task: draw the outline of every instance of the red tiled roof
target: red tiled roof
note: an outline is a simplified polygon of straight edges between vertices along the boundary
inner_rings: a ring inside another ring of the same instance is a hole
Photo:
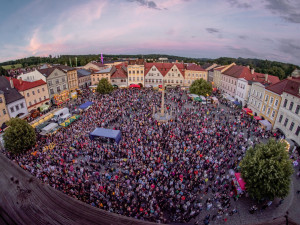
[[[287,85],[288,81],[288,79],[284,79],[286,80],[282,80],[282,81],[275,84],[273,84],[267,87],[266,89],[273,92],[278,94],[281,95],[284,90],[286,85]]]
[[[18,79],[12,78],[14,86],[18,91],[23,91],[33,88],[43,85],[44,85],[47,83],[42,80],[33,81],[33,82],[24,81],[20,79]],[[6,76],[7,80],[9,80],[8,76],[7,78]]]
[[[227,75],[236,78],[243,78],[247,80],[252,80],[253,75],[251,73],[250,69],[244,66],[233,65],[222,73],[225,75]]]
[[[122,78],[127,78],[127,74],[125,72],[122,68],[117,69],[111,76],[111,79]]]
[[[222,67],[214,68],[214,70],[218,70],[219,71],[223,70],[226,66],[220,66]]]
[[[194,64],[188,64],[186,69],[188,70],[197,71],[207,71],[200,66],[201,65]]]
[[[145,74],[144,72],[145,76],[154,65],[164,77],[175,64],[182,76],[184,76],[184,68],[185,70],[184,64],[180,63],[145,63]]]
[[[263,84],[274,84],[280,82],[280,79],[276,76],[274,76],[266,74],[256,73],[255,71],[253,79],[251,80],[259,82]]]
[[[277,83],[269,86],[269,87],[265,88],[270,91],[271,91],[280,95],[284,92],[286,92],[292,94],[296,96],[299,96],[300,78],[287,78],[289,79],[285,79],[280,82]]]
[[[99,67],[106,67],[106,65],[99,62],[93,62],[91,63]]]

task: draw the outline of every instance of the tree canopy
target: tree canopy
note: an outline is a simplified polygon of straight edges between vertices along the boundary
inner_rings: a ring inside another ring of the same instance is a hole
[[[111,93],[114,89],[113,87],[106,78],[103,78],[99,81],[96,91],[101,94],[107,94]]]
[[[254,148],[250,148],[243,159],[240,163],[242,177],[246,183],[246,189],[250,196],[255,199],[259,200],[266,199],[272,200],[276,197],[283,198],[287,196],[289,192],[289,188],[291,181],[291,177],[293,170],[292,163],[286,150],[286,146],[284,143],[275,141],[276,140],[270,139],[267,144],[257,144]]]
[[[211,95],[212,93],[212,86],[210,82],[208,82],[201,78],[202,79],[196,80],[191,84],[191,85],[189,89],[192,94],[195,94],[204,96]]]
[[[18,118],[12,118],[11,120],[6,123],[9,127],[5,130],[4,137],[3,135],[5,149],[15,154],[24,152],[31,148],[31,147],[35,145],[36,141],[36,135],[34,129],[25,121]]]

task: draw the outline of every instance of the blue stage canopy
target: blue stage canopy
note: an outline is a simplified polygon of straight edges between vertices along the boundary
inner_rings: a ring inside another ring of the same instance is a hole
[[[237,105],[241,105],[240,102],[236,101],[232,102]]]
[[[95,136],[96,137],[102,137],[111,138],[115,140],[117,144],[118,143],[119,143],[121,139],[121,132],[120,130],[116,130],[101,128],[96,128],[95,130],[90,133],[90,139],[93,140]]]
[[[93,102],[89,101],[87,102],[86,102],[78,107],[81,109],[85,109],[89,107],[89,106],[93,104]]]

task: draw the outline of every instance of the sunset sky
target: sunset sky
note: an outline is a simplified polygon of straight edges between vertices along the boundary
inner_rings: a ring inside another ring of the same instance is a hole
[[[158,53],[201,58],[215,58],[223,56],[267,59],[291,63],[300,65],[300,0],[294,0],[83,0],[10,0],[1,3],[0,13],[1,17],[0,24],[1,31],[0,42],[0,62],[31,56],[42,56],[68,54],[128,54],[145,54]]]

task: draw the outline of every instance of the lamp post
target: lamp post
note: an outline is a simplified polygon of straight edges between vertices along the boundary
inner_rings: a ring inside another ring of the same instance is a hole
[[[161,117],[164,117],[165,113],[164,112],[164,96],[165,92],[164,94],[165,89],[164,85],[164,81],[162,81],[162,95],[161,110]]]

